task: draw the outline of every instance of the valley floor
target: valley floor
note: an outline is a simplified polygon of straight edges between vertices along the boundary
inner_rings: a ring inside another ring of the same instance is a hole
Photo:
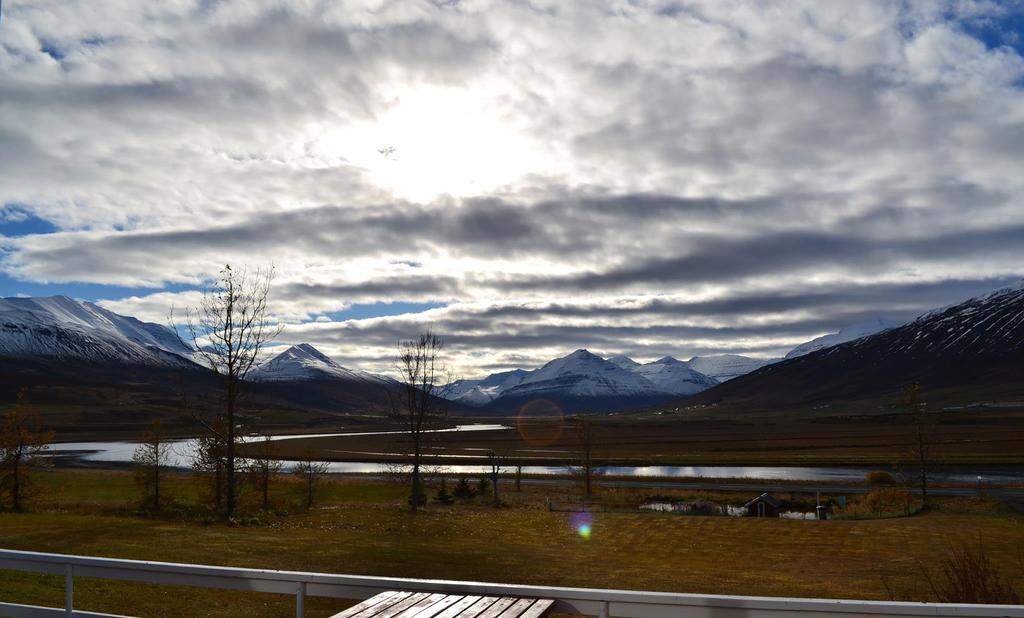
[[[913,461],[913,428],[905,414],[887,412],[864,414],[809,413],[730,417],[711,412],[683,412],[641,413],[592,417],[593,458],[604,463],[619,465],[860,465],[893,466]],[[544,419],[500,418],[476,419],[480,422],[505,424],[509,429],[495,431],[445,432],[427,435],[426,452],[449,457],[445,463],[486,462],[486,454],[493,451],[510,463],[563,464],[578,458],[579,446],[573,417]],[[933,463],[953,465],[1024,465],[1024,409],[982,410],[937,413],[929,435]],[[285,440],[276,444],[278,455],[295,459],[310,451],[318,458],[341,461],[375,461],[409,451],[408,439],[401,435],[357,435]]]
[[[847,598],[888,599],[891,591],[903,600],[932,598],[921,569],[937,571],[940,559],[956,542],[984,543],[993,562],[1019,589],[1024,581],[1024,517],[996,502],[974,498],[938,498],[930,510],[908,518],[828,522],[691,516],[655,513],[595,513],[590,538],[582,538],[570,524],[571,513],[547,511],[545,499],[570,500],[575,489],[502,485],[503,508],[495,509],[482,499],[445,507],[434,503],[413,518],[404,507],[405,487],[392,483],[333,478],[323,481],[315,508],[301,509],[302,486],[293,479],[281,479],[273,489],[274,513],[257,512],[252,491],[245,496],[245,525],[230,526],[198,516],[193,506],[202,490],[190,474],[171,474],[164,488],[175,504],[159,517],[145,517],[134,512],[138,494],[130,473],[110,471],[61,471],[44,473],[28,513],[0,513],[0,545],[4,548],[264,568],[537,584],[708,593]],[[147,616],[280,616],[294,611],[291,597],[174,588],[82,579],[76,583],[75,599],[83,609]],[[64,595],[58,578],[0,571],[0,600],[59,606]],[[638,504],[651,490],[604,489],[600,499],[611,504]],[[341,601],[310,599],[308,616],[327,616],[346,605]],[[658,490],[659,494],[679,498],[723,498],[689,491]]]

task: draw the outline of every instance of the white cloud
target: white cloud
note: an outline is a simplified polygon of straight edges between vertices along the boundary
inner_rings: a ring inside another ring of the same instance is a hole
[[[274,313],[291,322],[311,321],[291,330],[348,357],[379,363],[385,349],[370,339],[462,311],[487,316],[484,306],[641,302],[649,296],[733,298],[755,288],[785,296],[815,285],[905,284],[1006,278],[1019,265],[1024,144],[1024,60],[1010,48],[989,48],[964,26],[998,20],[1008,8],[997,3],[786,2],[368,2],[357,5],[297,2],[74,2],[48,0],[6,7],[0,41],[0,201],[55,223],[60,233],[2,239],[0,270],[25,281],[153,286],[154,294],[107,299],[109,308],[154,319],[195,294],[159,291],[167,283],[199,285],[226,263],[274,263],[279,273]],[[700,324],[639,312],[628,330],[601,323],[534,312],[529,323],[459,319],[480,331],[455,347],[488,349],[473,368],[542,357],[578,342],[647,354],[728,349],[767,354],[846,317],[842,311],[798,315],[773,312],[767,302],[749,307],[745,323],[704,317]],[[320,319],[353,304],[394,301],[450,304],[428,315],[337,324]],[[877,297],[875,311],[908,312],[913,299]],[[783,334],[776,326],[788,320],[805,324]]]

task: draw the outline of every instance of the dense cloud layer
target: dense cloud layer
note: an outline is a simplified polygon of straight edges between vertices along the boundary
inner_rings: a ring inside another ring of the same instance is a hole
[[[152,292],[101,298],[112,309],[163,322],[169,305],[193,305],[197,289],[224,264],[276,264],[274,311],[290,324],[284,339],[313,343],[350,364],[386,370],[396,341],[430,325],[445,335],[462,374],[534,363],[579,347],[646,358],[727,352],[775,355],[804,340],[870,315],[899,320],[1008,282],[1021,274],[1024,175],[1024,70],[1019,34],[1000,27],[1021,4],[904,2],[368,2],[355,6],[329,3],[54,1],[6,4],[0,33],[0,222],[32,214],[57,230],[0,238],[0,271],[23,282],[144,287]],[[345,320],[350,305],[395,302],[446,305],[409,314]]]

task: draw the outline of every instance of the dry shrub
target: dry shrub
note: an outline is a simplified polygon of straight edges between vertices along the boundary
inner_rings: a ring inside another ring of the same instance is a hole
[[[979,540],[976,547],[965,543],[950,548],[940,562],[938,575],[934,576],[923,564],[918,564],[938,602],[981,604],[1008,604],[1015,605],[1021,603],[1021,597],[1008,582],[1004,575],[992,562],[983,543]]]
[[[892,474],[883,470],[877,470],[866,473],[864,482],[869,485],[876,485],[891,486],[896,485],[896,481]]]

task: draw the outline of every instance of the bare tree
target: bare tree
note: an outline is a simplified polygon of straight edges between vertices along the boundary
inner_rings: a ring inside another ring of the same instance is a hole
[[[274,269],[258,269],[252,276],[243,270],[238,272],[228,265],[221,270],[216,284],[204,291],[200,306],[186,311],[186,326],[194,347],[214,372],[222,378],[225,400],[223,435],[218,436],[224,447],[225,485],[225,517],[232,518],[236,510],[236,450],[239,426],[238,404],[249,372],[257,366],[263,347],[280,334],[281,328],[270,325],[267,316],[269,295]],[[211,432],[215,432],[215,425],[207,420],[196,418]]]
[[[501,458],[497,453],[492,451],[488,455],[492,485],[493,485],[493,503],[496,507],[500,505],[499,490],[499,478],[501,466]]]
[[[927,504],[928,473],[930,461],[933,427],[932,417],[927,411],[924,405],[919,400],[921,388],[919,384],[915,383],[904,390],[901,399],[901,405],[911,417],[912,429],[911,455],[918,469],[919,479],[919,486],[922,497],[922,504]]]
[[[584,498],[590,498],[593,493],[592,489],[593,467],[593,454],[595,443],[595,439],[593,421],[588,417],[581,415],[577,415],[575,421],[575,425],[577,440],[580,451],[580,475],[582,479],[584,487]]]
[[[0,428],[0,496],[5,496],[11,509],[16,511],[21,509],[31,479],[29,473],[32,466],[37,463],[53,438],[53,432],[41,431],[39,418],[29,402],[26,389],[21,389],[18,393],[14,408],[4,416]]]
[[[133,454],[133,463],[137,466],[135,478],[137,484],[143,492],[143,502],[145,506],[159,512],[160,506],[160,483],[162,471],[166,467],[170,454],[170,446],[166,442],[160,420],[155,420],[145,435],[142,442],[137,446]]]
[[[269,506],[269,488],[271,481],[280,471],[283,463],[277,458],[276,448],[271,436],[265,434],[259,442],[251,446],[247,469],[255,484],[262,494],[262,507],[266,510]]]
[[[398,412],[411,443],[413,460],[412,464],[410,504],[413,513],[426,502],[421,473],[424,434],[429,428],[430,423],[443,417],[448,412],[443,397],[445,385],[452,383],[450,374],[442,361],[443,340],[428,329],[416,339],[401,341],[398,347],[398,370],[404,383],[405,397],[404,406],[398,408]]]
[[[302,478],[306,486],[307,493],[306,502],[306,509],[311,508],[314,502],[315,490],[320,479],[329,469],[329,462],[318,461],[313,458],[311,451],[306,451],[301,459],[297,463],[293,473]]]

